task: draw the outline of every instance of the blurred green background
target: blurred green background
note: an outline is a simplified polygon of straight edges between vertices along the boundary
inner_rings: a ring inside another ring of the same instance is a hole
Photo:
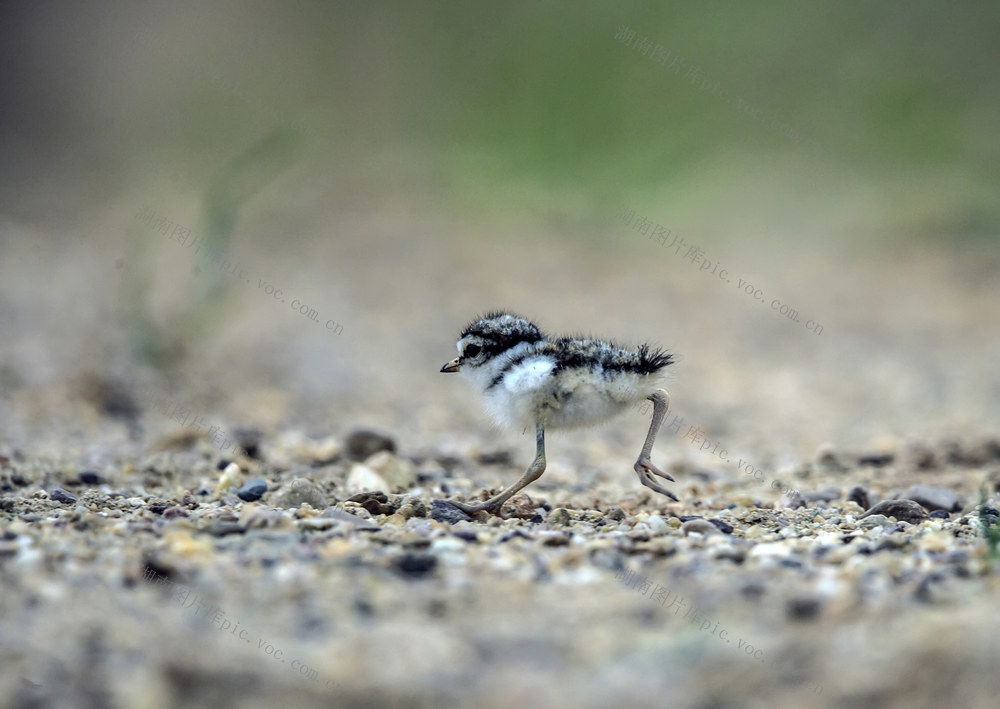
[[[636,3],[531,1],[527,2],[224,3],[180,4],[46,2],[7,4],[4,10],[3,211],[26,218],[67,216],[123,195],[206,193],[222,166],[276,129],[288,129],[302,144],[297,166],[272,188],[281,206],[301,211],[322,203],[364,208],[409,198],[426,208],[502,220],[514,213],[574,225],[589,237],[606,233],[607,219],[622,204],[670,216],[672,223],[702,231],[793,232],[992,238],[1000,225],[999,117],[1000,7],[996,2],[948,3],[773,2]],[[680,59],[677,71],[652,59],[656,44]],[[636,33],[631,47],[615,37],[624,25]],[[643,36],[652,44],[646,55],[637,48]]]

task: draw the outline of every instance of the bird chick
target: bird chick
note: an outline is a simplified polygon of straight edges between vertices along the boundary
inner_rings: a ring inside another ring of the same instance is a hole
[[[673,482],[673,478],[652,464],[650,454],[657,433],[669,406],[669,395],[662,387],[666,373],[665,368],[672,363],[672,355],[644,344],[633,350],[603,340],[580,337],[550,337],[527,319],[511,313],[500,311],[489,313],[471,323],[461,332],[457,344],[459,355],[441,368],[440,372],[460,372],[483,393],[486,409],[500,426],[523,429],[534,426],[536,433],[536,457],[520,480],[484,502],[473,504],[451,502],[469,515],[483,509],[495,515],[509,498],[541,476],[545,469],[544,433],[547,428],[574,428],[601,423],[646,399],[653,403],[652,420],[643,447],[633,467],[643,485],[676,501],[677,497],[658,483],[654,476]]]

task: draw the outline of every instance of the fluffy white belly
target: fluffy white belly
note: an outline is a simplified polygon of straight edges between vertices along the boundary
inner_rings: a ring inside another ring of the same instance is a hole
[[[616,377],[606,377],[587,370],[563,371],[553,376],[550,372],[537,369],[506,377],[501,385],[486,392],[485,407],[498,424],[516,429],[533,429],[536,422],[540,422],[547,428],[567,428],[588,426],[603,422],[627,409],[632,403],[644,399],[657,388],[654,384],[641,381],[646,378],[638,375],[617,373]]]

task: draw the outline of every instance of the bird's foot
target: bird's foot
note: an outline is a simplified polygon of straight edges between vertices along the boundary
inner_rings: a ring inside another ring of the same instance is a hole
[[[679,501],[675,494],[661,486],[653,477],[655,475],[670,481],[674,483],[674,477],[656,467],[648,458],[641,458],[634,464],[634,469],[638,476],[641,484],[676,501]]]
[[[494,515],[499,515],[502,502],[497,503],[493,500],[488,500],[476,503],[465,503],[449,500],[448,502],[455,507],[471,517],[480,511],[484,511]]]

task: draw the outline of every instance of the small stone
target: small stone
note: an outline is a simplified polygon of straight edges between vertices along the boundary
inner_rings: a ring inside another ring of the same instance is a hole
[[[416,553],[408,552],[398,559],[395,565],[398,571],[408,576],[419,577],[425,576],[433,572],[437,565],[437,558],[432,555],[424,553]]]
[[[401,506],[405,506],[409,505],[413,511],[412,516],[422,518],[427,516],[427,509],[425,503],[419,497],[408,495],[400,496],[400,502]]]
[[[49,495],[50,499],[63,504],[77,504],[78,498],[62,488],[57,487],[52,489]]]
[[[368,499],[359,503],[359,504],[370,513],[373,515],[389,515],[393,513],[393,509],[391,505],[382,503],[375,499]]]
[[[855,502],[863,509],[867,510],[871,505],[869,493],[863,486],[853,486],[847,495],[847,500]]]
[[[779,508],[797,509],[806,507],[806,502],[802,494],[796,490],[790,490],[782,495],[778,503]]]
[[[254,477],[242,485],[237,491],[237,496],[241,499],[248,502],[252,502],[261,498],[268,488],[266,481],[259,477]]]
[[[371,531],[376,531],[381,529],[379,526],[374,524],[358,515],[352,513],[335,507],[330,507],[323,511],[323,517],[350,524],[360,530]]]
[[[812,597],[796,597],[788,600],[786,607],[787,613],[790,619],[802,621],[816,618],[819,614],[822,608],[821,602],[818,598]]]
[[[645,522],[653,533],[659,535],[667,532],[671,529],[664,519],[659,514],[652,514]]]
[[[871,453],[859,456],[858,461],[858,465],[869,465],[875,467],[884,467],[892,463],[896,457],[891,453]]]
[[[311,441],[303,446],[302,450],[306,458],[314,465],[324,465],[333,462],[340,456],[341,450],[340,443],[334,437],[330,437],[317,441]]]
[[[502,515],[506,518],[516,518],[529,520],[535,517],[537,513],[534,505],[526,494],[520,493],[510,499],[502,508]]]
[[[942,510],[949,512],[954,512],[962,509],[957,495],[952,491],[944,488],[918,484],[910,487],[903,494],[904,498],[915,501],[929,511]]]
[[[300,507],[303,503],[307,503],[316,509],[325,509],[328,505],[327,498],[313,482],[304,478],[295,478],[288,484],[275,493],[269,500],[275,507],[287,509]]]
[[[187,511],[183,508],[174,506],[166,509],[163,513],[163,517],[166,519],[174,519],[182,517],[188,517],[189,515]]]
[[[469,527],[456,527],[452,533],[457,537],[469,543],[479,543],[479,539],[477,531],[473,528]]]
[[[362,519],[369,520],[372,518],[371,513],[366,509],[356,503],[345,502],[343,504],[343,508],[345,512],[358,517]]]
[[[887,517],[894,517],[898,520],[915,524],[927,518],[927,514],[923,507],[915,501],[906,499],[900,499],[896,500],[886,500],[874,506],[858,519],[860,520],[875,515],[884,515]]]
[[[413,465],[388,451],[380,451],[366,460],[364,464],[384,480],[390,489],[405,489],[411,487],[415,482],[415,473]]]
[[[390,487],[386,480],[373,470],[364,464],[359,463],[355,463],[351,468],[346,480],[345,485],[347,492],[352,494],[367,491],[386,490]]]
[[[471,521],[471,517],[464,512],[448,502],[440,499],[433,499],[431,506],[431,518],[442,523],[455,524],[462,521]]]
[[[705,535],[716,534],[720,533],[717,527],[711,522],[702,518],[695,518],[684,522],[681,527],[686,537],[687,536],[694,533]]]
[[[733,526],[723,520],[716,518],[711,518],[707,520],[712,523],[718,530],[725,534],[732,534],[733,530],[734,530]]]
[[[104,482],[103,478],[95,471],[86,471],[79,473],[79,479],[82,484],[87,485],[98,485]]]
[[[939,509],[931,512],[930,511],[929,518],[946,519],[950,519],[950,514],[944,510]]]
[[[362,504],[370,500],[374,500],[380,503],[384,504],[388,503],[388,497],[383,491],[367,491],[355,494],[349,497],[346,501]]]
[[[359,461],[364,461],[376,453],[384,450],[394,453],[396,449],[396,445],[393,439],[387,435],[373,430],[365,429],[356,429],[349,434],[345,442],[346,455],[352,460]]]
[[[241,482],[241,470],[238,464],[234,463],[230,463],[223,471],[220,477],[214,492],[215,496],[221,495],[231,488],[236,488],[240,486]]]
[[[619,506],[614,506],[608,510],[606,515],[608,519],[619,522],[626,519],[627,515],[623,509]]]
[[[872,529],[876,527],[888,525],[890,520],[885,515],[879,514],[874,514],[869,517],[866,517],[863,521],[859,521],[858,526],[863,529]]]
[[[571,517],[570,512],[566,509],[561,507],[553,510],[551,512],[547,517],[547,521],[550,526],[567,526],[571,524]]]
[[[410,518],[414,517],[415,513],[413,505],[408,504],[402,504],[395,513],[403,518],[404,522]]]

